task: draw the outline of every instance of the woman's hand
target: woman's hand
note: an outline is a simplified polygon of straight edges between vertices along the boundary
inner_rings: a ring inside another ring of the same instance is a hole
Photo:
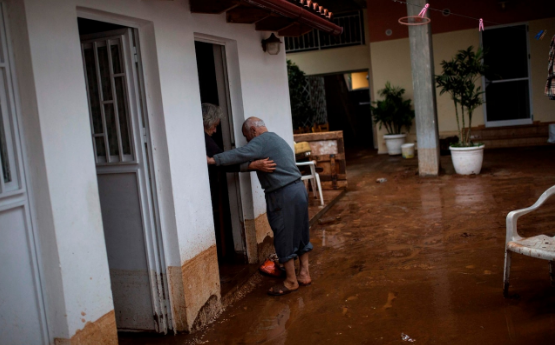
[[[207,163],[208,165],[212,165],[216,164],[215,159],[207,156],[206,159],[207,157]]]
[[[265,159],[257,160],[250,163],[249,166],[249,170],[256,170],[264,172],[271,173],[276,170],[276,163],[268,158]]]

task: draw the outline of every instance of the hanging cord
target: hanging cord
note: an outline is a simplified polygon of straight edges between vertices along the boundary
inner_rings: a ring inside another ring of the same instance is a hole
[[[449,12],[449,16],[453,16],[474,20],[479,22],[482,18],[477,18],[465,15],[458,14],[451,12]],[[394,2],[398,3],[405,4],[419,8],[422,8],[423,6],[419,4],[415,4],[407,1],[397,0],[391,0]],[[439,9],[431,7],[427,7],[429,11],[434,11],[443,13],[444,11],[443,9]],[[488,23],[494,25],[504,25],[504,24],[491,21],[488,21],[484,20],[483,23]]]

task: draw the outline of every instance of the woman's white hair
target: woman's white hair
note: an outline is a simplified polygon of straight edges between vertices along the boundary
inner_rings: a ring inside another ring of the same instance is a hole
[[[223,119],[223,113],[220,107],[213,104],[207,103],[202,103],[202,108],[203,124],[206,129],[207,129],[213,126]]]

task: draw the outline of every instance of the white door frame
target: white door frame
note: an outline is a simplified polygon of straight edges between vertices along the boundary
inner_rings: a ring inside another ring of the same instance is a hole
[[[526,119],[522,119],[499,121],[488,121],[486,104],[483,105],[484,121],[486,127],[495,127],[512,126],[533,124],[533,109],[532,86],[531,66],[530,51],[529,26],[529,22],[522,22],[518,23],[506,24],[486,27],[485,30],[499,29],[501,28],[525,25],[527,33],[526,36],[526,40],[528,56],[528,78],[522,78],[493,82],[491,83],[501,83],[528,79],[530,112],[530,118]],[[483,90],[486,91],[486,80],[485,76],[482,76],[482,80]],[[483,35],[481,31],[480,36],[480,45],[483,49]],[[485,91],[483,97],[485,102],[487,102]],[[483,58],[481,62],[484,62]]]
[[[165,333],[173,327],[173,317],[169,299],[169,288],[163,237],[161,226],[158,199],[155,186],[156,182],[149,122],[146,100],[146,95],[140,47],[140,23],[120,19],[107,14],[101,14],[78,8],[77,17],[126,26],[131,33],[131,40],[123,45],[129,64],[125,64],[129,78],[129,83],[133,85],[135,92],[131,92],[131,88],[127,88],[127,95],[130,108],[129,112],[135,111],[138,115],[139,120],[129,116],[129,129],[139,134],[139,136],[131,136],[132,146],[140,149],[131,153],[135,156],[135,164],[142,160],[145,168],[144,174],[146,178],[137,180],[146,197],[140,201],[143,220],[145,244],[148,253],[147,258],[151,287],[155,326],[157,332]],[[130,170],[129,164],[125,161],[118,164],[117,172],[125,172]],[[101,173],[105,170],[102,166],[97,166],[97,173]],[[105,36],[107,33],[99,33],[98,35]],[[91,38],[97,35],[92,34]]]
[[[224,83],[225,90],[218,89],[218,93],[222,91],[227,93],[227,107],[229,115],[232,147],[223,149],[232,149],[236,147],[238,141],[237,136],[242,134],[242,124],[244,117],[240,77],[238,74],[238,70],[239,59],[236,53],[236,42],[232,40],[200,33],[194,33],[194,41],[223,46],[223,56],[215,56],[215,62],[223,60],[223,64],[224,69],[223,74],[225,78]],[[244,253],[249,263],[254,263],[258,262],[257,248],[251,248],[248,244],[251,236],[254,236],[254,241],[256,244],[256,234],[248,233],[245,220],[250,218],[249,214],[253,213],[250,208],[244,206],[252,203],[252,199],[249,196],[251,179],[249,174],[227,174],[228,185],[236,185],[235,192],[229,193],[231,211],[232,215],[232,223],[234,227],[233,235],[235,251]],[[240,232],[235,231],[236,227],[240,227]],[[234,212],[239,218],[234,218]]]

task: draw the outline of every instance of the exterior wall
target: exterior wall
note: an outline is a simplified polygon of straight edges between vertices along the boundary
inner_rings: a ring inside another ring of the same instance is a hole
[[[166,263],[170,282],[174,324],[179,331],[188,331],[218,310],[220,294],[210,194],[205,155],[194,41],[196,35],[226,44],[237,147],[246,144],[240,130],[243,119],[256,115],[265,120],[269,129],[277,133],[292,145],[293,141],[284,51],[278,56],[265,55],[259,43],[267,34],[255,31],[253,25],[226,24],[225,15],[192,15],[187,1],[148,1],[120,0],[15,0],[8,1],[19,80],[30,183],[34,195],[35,223],[38,228],[42,271],[46,278],[43,284],[50,338],[60,342],[83,343],[78,336],[89,322],[113,327],[113,306],[91,140],[89,118],[77,24],[78,16],[139,28],[157,190]],[[263,221],[265,210],[264,194],[254,173],[241,175],[244,218],[254,224],[250,229],[258,246],[268,238],[267,229]],[[193,277],[204,277],[200,282]]]
[[[393,85],[400,86],[406,89],[406,97],[413,99],[413,93],[412,78],[410,60],[410,50],[408,38],[378,41],[370,44],[373,75],[373,99],[378,99],[377,90],[383,88],[386,82],[390,81]],[[542,29],[547,29],[549,33],[554,31],[553,19],[542,19],[528,22],[530,28],[529,32],[531,63],[532,94],[533,116],[534,121],[551,122],[555,121],[555,114],[553,110],[553,105],[543,93],[547,72],[547,61],[549,49],[549,38],[538,41],[533,36]],[[434,67],[436,75],[441,73],[441,61],[451,59],[456,52],[469,46],[480,47],[480,33],[474,27],[473,29],[433,34]],[[439,90],[436,90],[437,99],[438,121],[440,136],[443,137],[457,134],[457,128],[454,105],[448,94],[439,95]],[[472,127],[484,125],[484,106],[480,106],[474,113]],[[378,135],[378,141],[379,153],[386,153],[387,151],[383,137],[386,131],[382,128]],[[407,138],[407,142],[416,141],[415,128],[412,128],[411,133]]]
[[[368,45],[360,45],[341,48],[333,48],[321,50],[291,53],[286,57],[299,66],[300,69],[308,75],[314,75],[331,74],[343,72],[366,70],[368,69],[369,61],[370,57]]]

